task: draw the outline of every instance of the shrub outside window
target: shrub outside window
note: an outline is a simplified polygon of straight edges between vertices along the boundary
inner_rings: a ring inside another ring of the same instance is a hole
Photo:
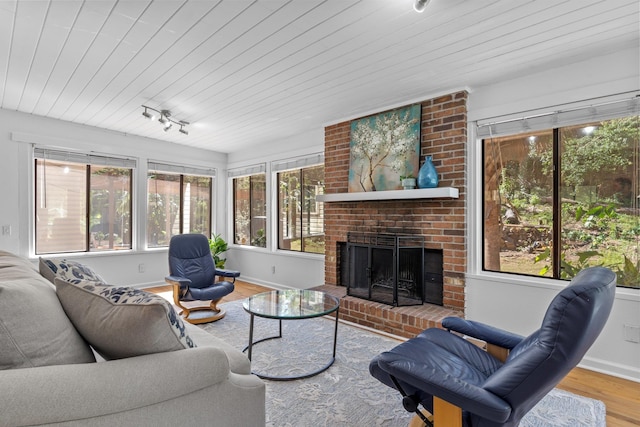
[[[66,157],[64,153],[58,156],[53,152],[36,149],[35,170],[35,254],[43,254],[131,249],[132,167],[117,167],[110,165],[100,165],[101,158],[69,153],[69,157],[77,157],[78,161],[89,160],[91,164],[72,161],[57,160],[56,157]],[[123,163],[120,159],[102,158],[106,163]]]
[[[278,249],[303,252],[324,254],[324,207],[322,202],[316,202],[316,196],[324,193],[324,166],[320,165],[281,172],[277,174],[278,188]]]
[[[640,287],[640,115],[555,128],[541,131],[483,139],[484,163],[484,270],[516,273],[565,279],[571,279],[581,270],[590,266],[603,265],[617,272],[619,286]]]
[[[148,247],[167,247],[172,236],[187,233],[201,233],[210,238],[211,232],[211,198],[213,182],[213,178],[209,176],[200,176],[170,173],[162,171],[149,170],[148,175],[147,243]]]
[[[240,245],[260,247],[266,247],[267,243],[266,228],[266,175],[262,173],[239,177],[233,179],[233,197],[234,243]]]

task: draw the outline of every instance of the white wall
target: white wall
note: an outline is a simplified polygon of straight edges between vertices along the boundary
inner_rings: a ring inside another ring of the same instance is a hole
[[[146,159],[196,166],[217,168],[218,176],[226,176],[227,155],[204,150],[193,149],[162,141],[138,137],[7,110],[0,109],[0,201],[0,226],[11,226],[11,235],[2,235],[0,227],[0,249],[36,260],[32,244],[33,214],[33,175],[32,144],[43,147],[54,147],[76,151],[92,152],[137,158],[138,166],[134,178],[134,228],[134,250],[115,253],[97,253],[75,254],[67,257],[81,260],[92,267],[108,281],[114,284],[141,286],[164,283],[164,278],[168,273],[166,249],[145,250],[146,180]],[[214,194],[214,229],[224,234],[226,221],[226,180],[218,177]],[[144,264],[144,273],[139,273],[139,264]],[[232,257],[229,257],[229,266],[233,265]]]
[[[470,179],[468,216],[470,223],[476,225],[469,227],[469,270],[466,283],[466,314],[468,318],[484,322],[525,335],[538,328],[549,301],[567,283],[545,279],[529,279],[513,275],[482,272],[480,267],[482,247],[481,234],[482,224],[481,211],[481,167],[479,144],[474,135],[474,120],[488,120],[498,116],[521,117],[532,115],[529,111],[547,112],[559,110],[555,106],[571,103],[575,106],[593,105],[600,102],[587,100],[600,97],[629,99],[631,95],[615,96],[621,93],[640,90],[640,65],[639,50],[635,48],[605,55],[580,62],[473,89],[469,98],[469,109],[470,129],[468,175]],[[618,288],[613,310],[605,329],[582,361],[584,367],[635,380],[640,382],[640,344],[625,341],[623,333],[624,324],[640,326],[640,290]]]
[[[234,269],[241,271],[241,279],[278,289],[287,289],[291,288],[306,289],[324,284],[324,256],[318,255],[292,253],[287,251],[271,251],[261,248],[246,248],[239,246],[233,246],[229,252],[234,261]]]

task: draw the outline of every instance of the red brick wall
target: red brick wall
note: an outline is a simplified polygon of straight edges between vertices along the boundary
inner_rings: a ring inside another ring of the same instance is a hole
[[[444,278],[444,306],[459,310],[464,310],[464,273],[466,269],[466,231],[465,214],[466,180],[465,172],[467,131],[467,92],[462,91],[422,102],[421,145],[421,165],[426,155],[431,155],[439,176],[439,187],[457,187],[461,196],[457,199],[431,199],[392,201],[340,202],[325,203],[325,284],[338,284],[338,242],[345,242],[348,231],[365,232],[384,232],[418,234],[425,236],[425,247],[443,250]],[[347,192],[349,163],[350,122],[343,122],[325,128],[325,194]]]

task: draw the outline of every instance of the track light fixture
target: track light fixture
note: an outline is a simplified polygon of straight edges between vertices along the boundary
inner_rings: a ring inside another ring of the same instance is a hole
[[[415,0],[414,5],[414,10],[417,12],[422,13],[425,9],[428,4],[429,4],[430,0]]]
[[[155,120],[155,115],[149,113],[149,110],[160,114],[158,121],[162,124],[165,132],[168,132],[174,124],[180,126],[179,132],[185,135],[188,135],[188,131],[184,127],[190,123],[183,120],[178,121],[171,118],[171,112],[168,110],[159,110],[143,105],[144,110],[141,114],[146,118],[151,120]]]
[[[152,120],[154,119],[154,116],[148,112],[148,107],[143,106],[145,109],[143,113],[141,114],[146,118]]]

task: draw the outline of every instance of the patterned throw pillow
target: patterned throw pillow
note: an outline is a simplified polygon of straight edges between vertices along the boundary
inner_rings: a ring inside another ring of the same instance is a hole
[[[28,260],[10,253],[0,250],[0,370],[44,366],[96,362],[89,346],[76,330],[61,306],[52,285],[39,274]]]
[[[171,351],[195,347],[193,340],[187,333],[184,324],[169,302],[160,296],[141,290],[128,287],[112,286],[91,281],[81,281],[75,284],[56,277],[55,282],[58,297],[66,313],[78,331],[92,347],[106,359],[117,359],[147,354]]]
[[[59,259],[55,258],[45,259],[41,257],[39,260],[39,268],[40,274],[54,284],[54,279],[57,277],[72,283],[80,283],[80,281],[91,281],[103,283],[106,282],[96,272],[89,267],[85,265],[75,261],[64,259]]]

